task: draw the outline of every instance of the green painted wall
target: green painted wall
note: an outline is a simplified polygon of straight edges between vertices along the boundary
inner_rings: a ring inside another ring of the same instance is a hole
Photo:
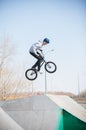
[[[67,111],[63,110],[63,130],[86,130],[86,123],[77,118],[69,113]]]
[[[58,117],[57,121],[56,130],[63,130],[63,110],[60,108],[58,108],[58,112],[56,113],[58,113],[57,117]]]
[[[56,130],[86,130],[86,123],[77,118],[66,111],[60,108],[59,108],[57,113],[58,113],[57,117],[58,117],[56,126]]]

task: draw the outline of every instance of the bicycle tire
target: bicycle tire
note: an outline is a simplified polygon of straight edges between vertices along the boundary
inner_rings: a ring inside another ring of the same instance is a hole
[[[25,76],[28,80],[35,80],[37,78],[37,71],[32,69],[27,69],[25,73]],[[32,74],[33,73],[33,74]],[[31,76],[32,75],[32,76]]]
[[[57,69],[57,67],[55,63],[51,61],[47,62],[45,64],[45,70],[49,73],[54,73]],[[53,70],[52,68],[53,65]],[[52,69],[52,70],[51,71],[51,69]]]

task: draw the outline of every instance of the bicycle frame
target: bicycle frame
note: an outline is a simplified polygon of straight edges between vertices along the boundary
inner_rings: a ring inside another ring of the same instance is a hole
[[[44,63],[46,63],[45,59],[44,58],[45,57],[43,51],[41,51],[42,56],[43,56],[43,60],[40,65],[40,69],[42,67]]]
[[[42,67],[44,63],[46,63],[45,59],[43,57],[43,60],[40,65],[40,69]]]
[[[44,66],[45,70],[49,73],[54,73],[56,71],[57,67],[55,63],[51,61],[47,61],[49,62],[45,61],[44,56],[41,61],[40,68],[43,66],[44,63]],[[35,80],[37,78],[38,74],[38,69],[34,68],[35,69],[30,68],[32,69],[27,69],[25,73],[26,78],[29,80]]]
[[[45,57],[43,51],[41,49],[40,53],[41,52],[40,56],[42,57],[42,61],[40,65],[40,69],[42,67],[45,62],[46,65],[47,61],[46,62]]]

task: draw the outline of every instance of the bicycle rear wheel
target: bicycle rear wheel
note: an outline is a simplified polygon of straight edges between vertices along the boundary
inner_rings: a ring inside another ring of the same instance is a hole
[[[49,73],[54,73],[55,72],[57,68],[56,64],[51,61],[47,62],[45,64],[45,70]]]
[[[37,78],[37,74],[36,70],[31,69],[28,69],[27,71],[26,69],[25,76],[28,80],[35,80]]]

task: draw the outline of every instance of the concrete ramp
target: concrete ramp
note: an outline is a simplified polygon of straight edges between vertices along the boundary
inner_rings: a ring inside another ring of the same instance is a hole
[[[25,130],[21,128],[12,118],[8,116],[6,112],[4,112],[0,107],[0,130]]]
[[[21,126],[26,130],[56,130],[56,126],[58,118],[58,109],[59,109],[57,105],[46,96],[42,95],[40,96],[33,96],[29,98],[15,100],[3,102],[5,103],[2,106],[2,107],[4,110],[5,111]]]
[[[71,97],[65,96],[59,96],[51,95],[47,95],[52,101],[58,105],[60,109],[60,113],[59,118],[60,122],[59,120],[60,123],[59,124],[61,125],[57,125],[57,130],[74,130],[76,129],[81,130],[85,130],[86,128],[86,109],[85,109],[80,105],[70,98]]]
[[[3,103],[1,103],[2,108],[8,113],[10,117],[14,120],[25,130],[77,130],[86,130],[86,109],[85,109],[78,104],[73,100],[67,96],[60,96],[50,95],[44,96],[46,95],[43,95],[39,96],[33,96],[29,98],[13,100],[11,101],[6,101]],[[0,130],[2,130],[1,128]]]

